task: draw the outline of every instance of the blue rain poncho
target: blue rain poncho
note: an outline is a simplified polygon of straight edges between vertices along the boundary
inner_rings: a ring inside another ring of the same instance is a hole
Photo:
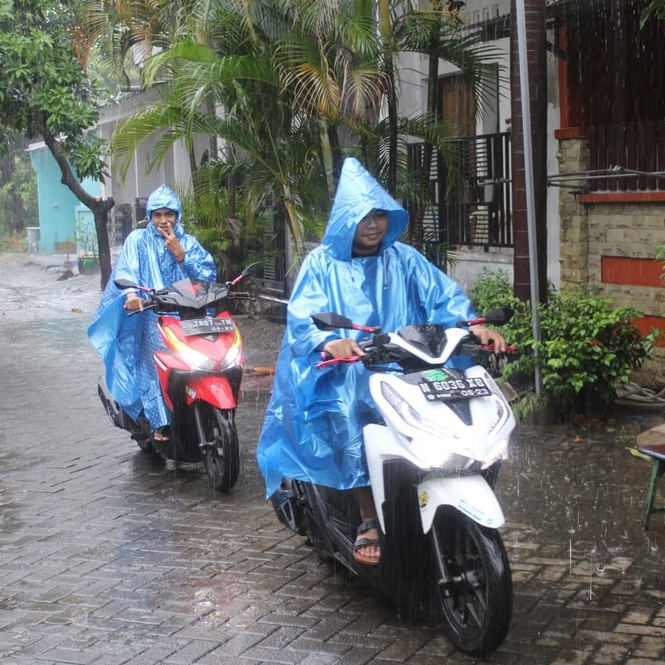
[[[397,241],[408,226],[408,214],[355,159],[345,159],[323,243],[306,256],[300,271],[287,309],[287,325],[276,368],[273,390],[258,444],[257,460],[265,481],[268,498],[275,492],[283,478],[293,478],[339,489],[348,489],[369,485],[369,480],[362,441],[362,427],[371,422],[380,422],[379,414],[370,396],[368,382],[370,374],[361,363],[332,365],[323,369],[316,369],[322,347],[327,341],[344,336],[362,340],[366,333],[344,330],[325,332],[318,330],[311,319],[311,314],[329,311],[346,316],[358,324],[380,326],[385,331],[395,331],[406,325],[431,322],[450,327],[476,316],[469,299],[455,282],[432,264],[414,248]],[[373,208],[388,212],[388,230],[377,255],[352,256],[352,246],[357,225]]]
[[[131,316],[123,308],[128,290],[120,290],[112,283],[117,279],[126,279],[139,285],[157,289],[166,287],[182,279],[190,277],[212,282],[216,281],[216,268],[211,256],[194,237],[186,233],[181,223],[181,203],[176,194],[164,184],[149,196],[145,212],[149,220],[156,209],[176,210],[177,218],[173,230],[185,252],[185,259],[179,265],[173,253],[166,249],[164,238],[150,220],[145,229],[138,229],[129,234],[125,241],[88,332],[89,339],[100,354],[105,364],[107,385],[114,398],[134,420],[143,411],[153,430],[169,424],[169,415],[162,397],[153,357],[155,351],[165,348],[157,329],[157,315],[152,308]]]

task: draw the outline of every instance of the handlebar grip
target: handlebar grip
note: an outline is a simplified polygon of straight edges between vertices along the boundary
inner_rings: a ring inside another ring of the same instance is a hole
[[[333,356],[329,353],[326,351],[321,351],[320,353],[321,361],[325,361],[332,360]]]

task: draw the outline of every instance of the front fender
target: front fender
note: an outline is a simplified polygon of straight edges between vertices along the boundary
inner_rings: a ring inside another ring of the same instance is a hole
[[[493,528],[498,528],[505,523],[505,517],[494,493],[482,476],[472,475],[467,476],[444,478],[430,478],[418,484],[418,501],[424,534],[430,531],[438,506],[449,505],[466,515],[482,526]]]
[[[203,376],[201,377],[196,377],[191,380],[186,382],[185,391],[186,402],[188,405],[198,399],[205,401],[213,406],[224,410],[236,408],[237,404],[235,395],[229,381],[226,377],[218,376]]]

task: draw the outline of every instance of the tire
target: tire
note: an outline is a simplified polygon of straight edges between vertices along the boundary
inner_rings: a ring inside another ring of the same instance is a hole
[[[239,443],[235,421],[235,413],[231,410],[220,410],[204,404],[201,408],[202,425],[207,441],[213,443],[205,449],[203,456],[204,466],[216,490],[222,492],[229,492],[235,485],[238,479],[240,470]]]
[[[474,656],[485,656],[496,650],[503,642],[509,630],[512,612],[512,581],[507,554],[498,531],[483,527],[452,508],[439,509],[430,533],[434,564],[435,595],[443,622],[443,629],[447,637],[459,650]]]

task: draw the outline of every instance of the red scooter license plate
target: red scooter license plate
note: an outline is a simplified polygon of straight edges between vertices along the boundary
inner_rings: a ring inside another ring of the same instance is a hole
[[[491,396],[492,393],[483,378],[449,378],[449,379],[437,381],[423,381],[418,384],[427,399],[431,401],[437,400],[442,401],[447,401],[469,399],[476,397],[482,397]]]
[[[235,326],[232,320],[228,318],[205,318],[201,319],[196,319],[184,320],[180,321],[182,330],[185,336],[216,334],[228,332],[235,330]]]

